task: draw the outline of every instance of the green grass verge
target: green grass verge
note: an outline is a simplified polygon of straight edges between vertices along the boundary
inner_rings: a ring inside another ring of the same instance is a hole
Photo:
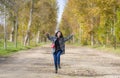
[[[111,47],[105,46],[107,47],[103,46],[88,46],[90,47],[98,50],[107,52],[111,53],[118,54],[120,55],[120,47],[117,47],[115,50],[114,48],[110,46]]]
[[[17,48],[16,48],[14,43],[10,42],[7,42],[7,49],[5,51],[4,46],[4,45],[3,41],[0,41],[0,57],[4,57],[5,55],[5,57],[17,52],[21,50],[25,50],[30,49],[34,47],[37,47],[42,45],[46,43],[35,44],[33,43],[32,42],[30,46],[24,46],[20,43],[18,43]]]
[[[118,47],[115,49],[111,46],[97,46],[99,45],[93,46],[87,45],[83,45],[76,43],[72,44],[69,44],[75,46],[79,47],[77,46],[82,46],[95,49],[105,52],[111,53],[118,54],[120,55],[120,47]]]

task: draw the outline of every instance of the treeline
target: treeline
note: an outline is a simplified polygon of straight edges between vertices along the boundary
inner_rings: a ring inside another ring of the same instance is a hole
[[[16,48],[17,47],[17,43],[19,42],[23,44],[24,46],[29,45],[33,42],[35,43],[39,43],[43,41],[46,41],[46,38],[44,34],[47,32],[45,31],[52,33],[50,34],[54,33],[53,29],[54,30],[56,25],[57,9],[56,0],[0,0],[0,16],[4,18],[2,18],[0,19],[4,22],[1,22],[0,31],[0,39],[3,40],[4,40],[4,48],[7,48],[7,41],[9,41],[15,43]]]
[[[68,34],[71,32],[73,32],[75,36],[74,37],[73,41],[78,43],[81,44],[86,45],[90,45],[109,46],[113,46],[115,48],[120,45],[120,0],[68,0],[68,3],[65,9],[65,11],[63,15],[61,26],[61,30],[67,35]]]

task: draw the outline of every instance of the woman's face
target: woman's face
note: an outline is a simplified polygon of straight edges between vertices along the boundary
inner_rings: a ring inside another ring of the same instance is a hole
[[[58,32],[57,35],[58,38],[60,38],[61,34],[61,32]]]

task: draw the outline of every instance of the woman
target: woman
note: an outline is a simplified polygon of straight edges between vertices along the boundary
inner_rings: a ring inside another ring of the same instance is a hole
[[[66,38],[64,38],[62,33],[63,32],[59,31],[55,33],[55,37],[51,37],[48,33],[46,35],[49,40],[53,42],[52,48],[53,48],[54,64],[55,64],[55,73],[57,73],[59,67],[60,68],[61,68],[60,63],[60,56],[61,54],[65,54],[65,42],[72,38],[74,36],[72,35],[71,35]]]

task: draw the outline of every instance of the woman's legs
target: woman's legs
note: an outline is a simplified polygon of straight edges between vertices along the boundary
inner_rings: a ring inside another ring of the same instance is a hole
[[[58,67],[61,68],[60,65],[60,56],[62,52],[60,49],[59,51],[58,51],[53,54],[54,58],[54,63],[56,71],[57,74]]]
[[[57,62],[57,53],[56,51],[53,55],[54,57],[54,62],[55,68],[55,72],[56,74],[58,69]]]
[[[59,68],[61,68],[60,65],[60,56],[62,52],[60,49],[57,54],[57,64]]]

